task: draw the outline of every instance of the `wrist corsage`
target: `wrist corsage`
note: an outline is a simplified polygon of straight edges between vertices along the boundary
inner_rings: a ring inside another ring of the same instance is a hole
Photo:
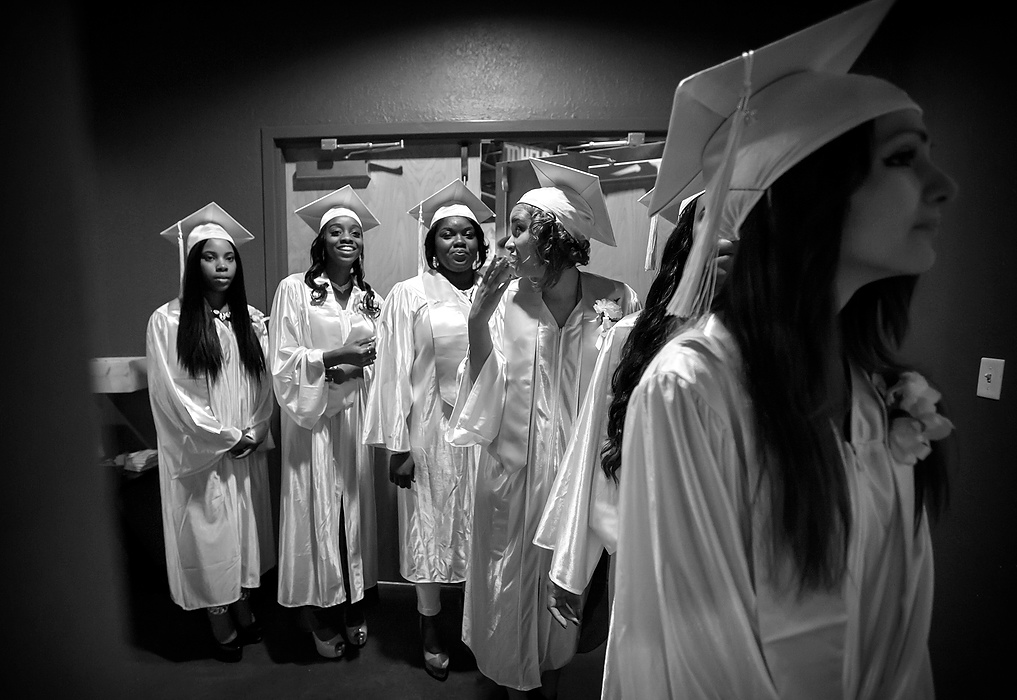
[[[896,384],[888,389],[882,375],[873,375],[873,382],[884,398],[886,406],[889,426],[888,443],[893,458],[901,464],[913,465],[918,461],[926,458],[931,452],[931,441],[944,439],[953,431],[954,425],[949,419],[938,413],[936,406],[941,398],[941,393],[931,387],[923,376],[917,372],[909,371],[901,374]]]

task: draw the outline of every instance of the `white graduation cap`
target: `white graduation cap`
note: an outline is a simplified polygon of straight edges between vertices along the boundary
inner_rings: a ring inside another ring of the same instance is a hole
[[[569,233],[578,238],[598,240],[610,246],[616,246],[615,238],[598,176],[556,163],[539,159],[529,159],[541,187],[527,192],[519,199],[519,203],[529,204],[554,214]]]
[[[183,280],[187,256],[195,244],[201,241],[215,238],[230,241],[237,248],[255,238],[251,233],[215,202],[211,202],[163,231],[160,235],[167,240],[177,245],[179,254],[180,294],[183,290]]]
[[[418,222],[418,274],[428,268],[424,256],[424,240],[429,229],[439,220],[453,216],[461,216],[473,221],[479,226],[494,217],[494,212],[486,205],[460,180],[456,179],[422,201],[407,212],[411,216]]]
[[[905,92],[886,81],[873,77],[847,73],[889,10],[895,0],[872,0],[768,45],[683,79],[676,90],[668,134],[650,206],[650,215],[657,214],[674,201],[684,199],[702,186],[695,182],[698,175],[705,184],[706,224],[704,234],[695,240],[682,280],[669,306],[669,313],[684,317],[698,314],[709,304],[714,292],[715,268],[707,263],[714,258],[719,236],[736,240],[739,226],[765,190],[784,173],[814,151],[854,127],[882,115],[902,109],[919,109]]]
[[[675,227],[681,214],[691,202],[705,192],[701,189],[680,201],[674,200],[656,214],[650,216],[650,224],[644,266],[644,272],[657,269],[657,251],[659,220],[663,219]],[[650,206],[654,190],[652,188],[638,199],[639,203],[646,207]],[[697,182],[701,181],[697,177]]]
[[[326,224],[338,216],[348,216],[359,222],[364,233],[378,226],[379,222],[371,211],[350,185],[346,185],[334,191],[297,209],[295,212],[317,235]]]

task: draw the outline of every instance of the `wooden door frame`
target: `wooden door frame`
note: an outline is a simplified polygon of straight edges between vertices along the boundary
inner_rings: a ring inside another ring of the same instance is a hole
[[[265,270],[265,289],[269,301],[279,282],[286,276],[288,267],[286,230],[287,226],[285,164],[283,148],[289,142],[333,137],[343,141],[369,142],[402,139],[444,141],[462,139],[521,140],[519,141],[590,138],[639,132],[661,139],[667,132],[668,120],[665,116],[656,118],[587,120],[527,120],[515,121],[485,120],[453,122],[398,123],[336,126],[327,124],[275,127],[264,127],[261,131],[261,144]]]

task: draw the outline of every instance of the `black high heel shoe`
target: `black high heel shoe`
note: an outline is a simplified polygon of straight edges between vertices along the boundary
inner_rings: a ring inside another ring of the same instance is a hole
[[[220,642],[213,638],[212,643],[212,656],[221,662],[228,663],[236,663],[242,661],[243,649],[238,635],[228,643]]]
[[[250,607],[248,590],[244,589],[239,600],[229,606],[241,644],[245,645],[259,643],[263,638],[263,628],[260,622],[254,615]]]
[[[217,627],[222,634],[222,628],[226,624],[233,625],[229,619],[227,606],[216,606],[206,610],[210,624],[210,647],[212,656],[222,663],[235,663],[241,661],[243,650],[240,633],[234,629],[231,640],[224,642],[220,641],[216,633]],[[227,617],[223,620],[223,615]]]
[[[251,625],[245,626],[237,625],[238,634],[242,644],[247,645],[260,643],[263,639],[263,626],[256,619]]]

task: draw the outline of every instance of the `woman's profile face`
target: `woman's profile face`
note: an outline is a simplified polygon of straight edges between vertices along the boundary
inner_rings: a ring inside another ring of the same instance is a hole
[[[205,241],[200,258],[201,269],[206,288],[218,292],[224,292],[228,290],[235,276],[237,267],[235,251],[228,240],[212,238]]]
[[[514,272],[519,276],[538,280],[543,277],[545,265],[541,262],[536,250],[536,241],[530,232],[531,220],[531,214],[525,206],[518,204],[510,212],[509,235],[505,247],[513,261]]]
[[[701,195],[694,204],[696,208],[695,211],[693,225],[693,240],[695,240],[704,233],[706,224],[705,195]]]
[[[324,227],[323,240],[327,258],[344,269],[351,267],[355,261],[359,259],[363,251],[363,233],[362,226],[352,217],[341,215],[329,221]]]
[[[473,268],[477,260],[480,244],[476,231],[476,225],[470,219],[460,216],[450,216],[439,221],[434,237],[434,248],[438,266],[452,272],[463,272]]]
[[[920,114],[915,110],[901,110],[874,119],[874,134],[869,174],[851,197],[842,237],[838,275],[845,275],[858,286],[887,277],[920,274],[930,269],[936,260],[935,246],[941,219],[941,208],[956,195],[956,184],[932,160],[930,139]]]

